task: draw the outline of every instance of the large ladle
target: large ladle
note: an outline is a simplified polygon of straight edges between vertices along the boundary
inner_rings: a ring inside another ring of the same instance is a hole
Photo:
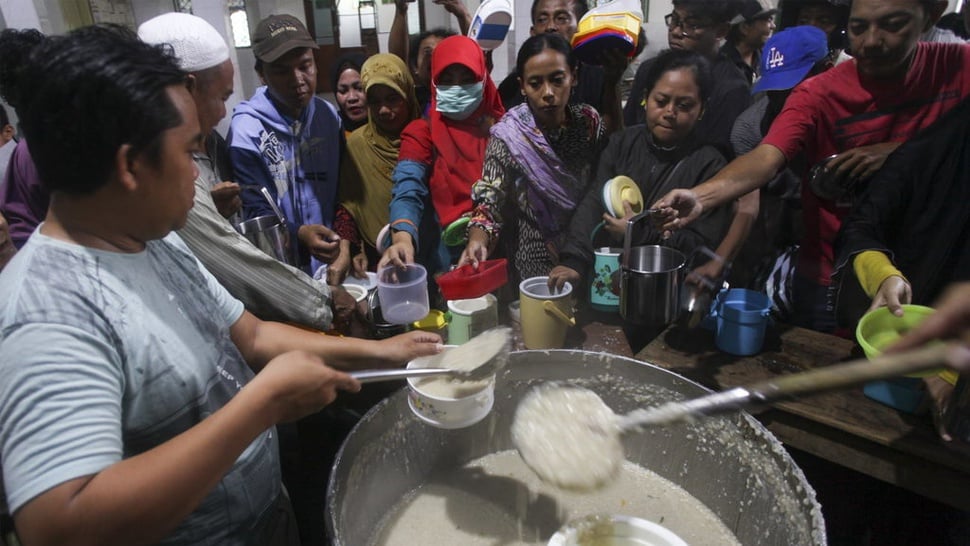
[[[599,486],[615,476],[623,459],[620,437],[624,433],[644,427],[662,426],[759,405],[845,388],[876,380],[941,368],[949,363],[965,362],[969,350],[962,342],[937,344],[911,351],[879,356],[870,360],[857,360],[800,373],[792,374],[684,401],[670,402],[654,408],[636,410],[619,417],[594,393],[586,389],[564,385],[547,384],[534,389],[520,402],[512,427],[513,442],[525,461],[545,481],[567,489],[588,489]]]
[[[823,392],[848,388],[869,382],[941,368],[956,358],[956,351],[967,352],[966,346],[960,343],[937,344],[914,350],[893,354],[881,355],[870,360],[860,359],[799,373],[790,374],[685,401],[669,402],[654,408],[636,410],[619,418],[619,426],[623,430],[639,427],[661,425],[739,410],[747,407],[794,399]]]
[[[460,381],[478,381],[486,379],[499,371],[508,362],[508,355],[511,349],[511,329],[506,327],[492,328],[473,338],[464,344],[444,351],[432,357],[428,367],[401,369],[379,369],[354,371],[349,374],[361,383],[397,380],[418,377],[449,376]],[[469,365],[458,368],[440,366],[446,359],[476,360]]]

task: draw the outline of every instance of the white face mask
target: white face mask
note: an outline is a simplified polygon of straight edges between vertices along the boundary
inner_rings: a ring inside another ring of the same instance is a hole
[[[444,116],[456,120],[463,120],[467,118],[476,110],[483,100],[483,93],[484,85],[482,81],[473,84],[457,85],[435,86],[436,98],[436,110]]]

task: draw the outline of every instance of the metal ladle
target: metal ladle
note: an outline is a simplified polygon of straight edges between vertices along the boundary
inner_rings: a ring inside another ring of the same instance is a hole
[[[274,213],[279,219],[282,224],[286,222],[285,216],[275,201],[267,188],[263,186],[255,184],[240,184],[240,188],[252,190],[260,192],[265,199],[269,204]]]
[[[623,431],[646,426],[658,426],[695,419],[699,417],[735,411],[754,405],[759,405],[798,398],[827,391],[843,389],[869,382],[941,368],[950,362],[960,358],[958,351],[965,353],[968,349],[961,343],[933,345],[915,350],[875,357],[870,360],[860,359],[809,371],[782,376],[685,401],[669,402],[654,408],[636,410],[618,418],[619,426]]]
[[[473,368],[467,369],[458,369],[446,368],[438,366],[446,356],[444,351],[434,356],[430,362],[431,366],[422,368],[394,369],[380,369],[355,371],[348,374],[362,383],[367,383],[405,379],[415,377],[449,376],[461,381],[479,381],[494,375],[504,367],[508,360],[508,355],[511,349],[511,328],[501,327],[489,330],[471,339],[463,345],[450,349],[452,351],[461,350],[470,354],[485,355],[483,360]],[[486,335],[502,336],[502,342],[494,346],[484,347],[485,342],[489,340]]]
[[[553,402],[563,389],[587,391],[579,387],[539,388],[521,402],[513,424],[513,431],[517,428],[521,413],[530,414],[525,420],[530,431],[556,430],[556,434],[513,434],[513,441],[525,461],[544,481],[572,489],[589,489],[589,476],[606,477],[592,486],[598,486],[611,476],[615,476],[623,457],[623,449],[615,449],[622,434],[645,427],[663,426],[704,416],[734,411],[756,404],[763,404],[852,386],[871,381],[929,370],[965,359],[969,348],[959,343],[953,343],[882,356],[868,360],[858,360],[806,372],[793,374],[684,401],[670,402],[654,408],[637,410],[621,416],[614,414],[595,394],[588,392],[595,401],[579,392],[572,395],[574,400],[584,397],[587,402],[581,411]]]

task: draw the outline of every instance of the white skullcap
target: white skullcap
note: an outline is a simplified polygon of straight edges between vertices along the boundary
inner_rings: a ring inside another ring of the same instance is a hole
[[[200,17],[185,13],[171,12],[153,18],[138,26],[138,36],[142,41],[152,44],[170,44],[181,68],[187,72],[195,72],[214,67],[229,59],[228,47],[224,39],[213,26]]]

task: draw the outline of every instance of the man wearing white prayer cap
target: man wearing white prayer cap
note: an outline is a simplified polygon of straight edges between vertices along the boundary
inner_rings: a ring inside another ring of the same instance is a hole
[[[161,15],[147,21],[138,28],[138,37],[147,43],[170,45],[182,69],[189,73],[187,87],[195,103],[202,135],[207,135],[202,152],[194,155],[198,172],[194,202],[185,226],[177,232],[201,262],[232,295],[243,302],[246,309],[261,319],[291,322],[319,330],[330,330],[333,317],[333,306],[329,287],[266,254],[237,232],[228,219],[241,206],[238,184],[226,181],[234,178],[229,165],[225,140],[213,129],[226,114],[225,102],[233,92],[233,69],[226,41],[213,26],[198,16],[174,12]],[[341,290],[342,304],[341,309],[354,305],[354,300]]]
[[[207,135],[226,114],[225,102],[232,93],[234,69],[229,57],[229,51],[225,39],[205,20],[195,15],[174,12],[164,14],[151,19],[139,26],[138,35],[141,40],[151,44],[168,43],[172,48],[181,68],[189,73],[188,88],[196,102],[202,134]]]

